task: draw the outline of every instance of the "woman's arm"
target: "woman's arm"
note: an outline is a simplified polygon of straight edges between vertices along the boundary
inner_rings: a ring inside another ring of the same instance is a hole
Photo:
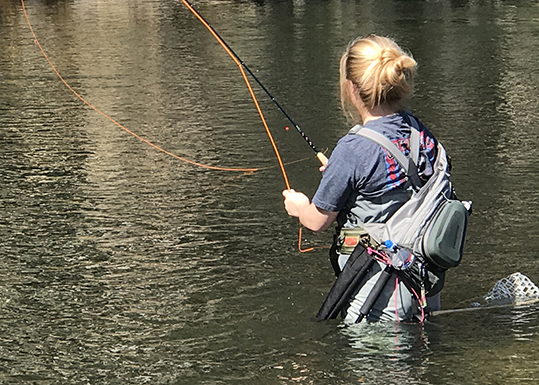
[[[304,194],[300,192],[296,192],[293,190],[284,190],[282,193],[285,199],[284,202],[285,208],[289,215],[296,217],[298,217],[302,225],[311,230],[317,232],[327,229],[336,218],[338,214],[338,212],[327,211],[319,208],[309,201],[309,198]]]

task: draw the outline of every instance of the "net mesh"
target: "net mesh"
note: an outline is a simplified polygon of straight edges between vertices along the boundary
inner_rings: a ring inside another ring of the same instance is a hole
[[[503,278],[496,283],[483,298],[487,303],[498,302],[520,302],[532,300],[539,298],[539,289],[528,277],[518,272],[510,275],[510,276]]]

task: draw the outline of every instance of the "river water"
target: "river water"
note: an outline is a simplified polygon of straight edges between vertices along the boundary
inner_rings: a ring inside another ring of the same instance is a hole
[[[382,324],[344,328],[339,321],[317,323],[314,316],[334,280],[325,248],[299,254],[296,247],[298,223],[283,210],[281,191],[286,188],[270,143],[237,66],[180,1],[148,0],[26,1],[26,10],[39,42],[66,82],[92,105],[141,137],[183,158],[215,166],[260,168],[252,173],[208,170],[185,163],[144,143],[84,104],[56,76],[32,37],[19,0],[1,0],[0,13],[0,384],[530,384],[539,382],[539,308],[535,305],[488,309],[440,315],[422,325]],[[320,149],[330,151],[348,127],[338,107],[338,60],[349,39],[372,32],[393,37],[420,62],[412,108],[444,144],[453,159],[454,181],[459,195],[474,202],[463,263],[449,272],[442,298],[444,309],[463,308],[480,299],[497,280],[518,271],[539,283],[539,157],[537,124],[539,117],[539,8],[535,1],[301,1],[235,1],[199,0],[194,4]],[[270,99],[254,85],[294,189],[313,195],[320,177],[314,152],[292,128]],[[303,246],[329,245],[332,235],[328,230],[320,234],[304,232]]]

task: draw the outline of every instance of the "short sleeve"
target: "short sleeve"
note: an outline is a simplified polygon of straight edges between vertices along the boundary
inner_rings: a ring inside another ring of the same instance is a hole
[[[355,176],[357,164],[355,161],[355,155],[351,148],[346,141],[341,140],[334,149],[329,159],[327,167],[323,174],[320,184],[312,200],[315,206],[321,209],[336,212],[342,210],[356,185]]]

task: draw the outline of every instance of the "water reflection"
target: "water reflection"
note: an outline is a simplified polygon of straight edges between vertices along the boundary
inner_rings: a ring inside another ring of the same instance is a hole
[[[438,383],[525,383],[537,378],[537,369],[524,363],[530,360],[534,360],[532,352],[537,344],[537,324],[533,320],[537,315],[538,309],[536,305],[508,308],[486,309],[440,317],[434,321],[443,332],[443,340],[436,344],[431,345],[432,350],[438,352],[446,366],[458,365],[461,369],[458,373],[454,373]],[[532,337],[523,344],[522,336]],[[456,325],[465,325],[460,328]]]
[[[364,324],[354,325],[343,329],[343,334],[348,337],[350,344],[347,365],[359,382],[372,384],[378,383],[382,377],[385,383],[392,384],[416,384],[423,383],[421,377],[427,370],[428,357],[430,353],[429,342],[429,336],[421,325],[390,324]]]

